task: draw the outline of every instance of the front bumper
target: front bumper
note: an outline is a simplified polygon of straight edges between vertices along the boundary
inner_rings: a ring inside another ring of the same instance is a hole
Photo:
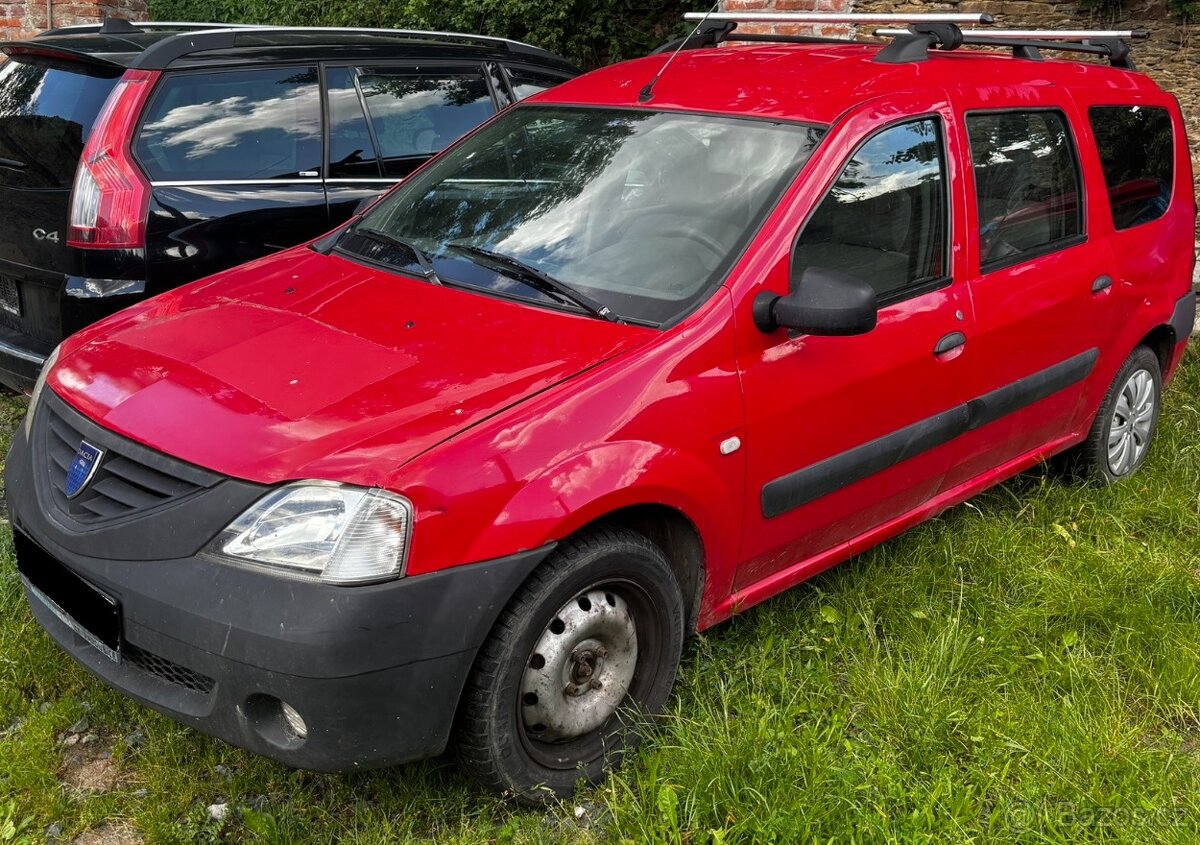
[[[108,657],[68,614],[55,613],[53,580],[35,591],[26,577],[26,597],[37,620],[63,649],[108,685],[186,725],[291,766],[326,771],[376,767],[437,755],[444,749],[465,680],[480,646],[516,588],[548,553],[549,547],[382,584],[341,588],[214,560],[199,552],[154,559],[154,548],[179,547],[179,537],[164,538],[153,523],[172,522],[191,510],[202,532],[211,538],[242,509],[246,486],[255,496],[262,489],[229,480],[232,493],[220,483],[173,504],[142,515],[126,515],[103,529],[75,526],[35,482],[39,454],[18,431],[6,468],[6,481],[21,570],[60,564],[115,602],[119,619],[118,663]],[[303,717],[307,730],[303,739],[287,727],[278,702],[285,702]],[[203,548],[195,536],[185,546]]]

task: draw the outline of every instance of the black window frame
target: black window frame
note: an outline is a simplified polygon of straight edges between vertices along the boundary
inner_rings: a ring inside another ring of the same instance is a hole
[[[1105,189],[1105,199],[1114,231],[1120,232],[1132,230],[1161,221],[1169,215],[1176,201],[1176,196],[1179,192],[1175,190],[1176,164],[1178,139],[1172,110],[1165,104],[1156,104],[1124,101],[1119,103],[1110,102],[1090,104],[1087,109],[1088,126],[1101,168]],[[1160,111],[1166,116],[1170,135],[1170,144],[1171,148],[1169,186],[1170,193],[1167,205],[1163,212],[1155,218],[1127,226],[1118,226],[1113,210],[1111,195],[1112,186],[1108,184],[1107,173],[1104,173],[1104,160],[1098,141],[1093,114],[1097,111],[1107,109],[1117,109],[1130,110],[1136,108]]]
[[[293,61],[286,61],[257,64],[234,65],[227,67],[199,67],[164,71],[156,82],[138,116],[137,122],[129,142],[130,155],[152,186],[178,186],[183,187],[210,184],[304,184],[323,185],[327,171],[328,146],[327,141],[328,125],[323,71],[320,60],[306,58]],[[270,70],[290,69],[291,68],[308,68],[317,70],[318,112],[321,128],[319,139],[322,148],[316,176],[300,177],[230,178],[204,179],[153,179],[138,151],[138,144],[150,114],[150,107],[165,85],[177,77]]]
[[[800,241],[812,220],[840,180],[847,166],[867,144],[883,133],[906,124],[932,120],[938,129],[938,143],[939,173],[944,192],[945,238],[942,247],[942,261],[946,272],[939,276],[918,280],[905,287],[877,297],[877,310],[948,287],[953,284],[954,278],[952,265],[954,233],[953,197],[948,176],[948,154],[946,122],[942,114],[936,111],[904,116],[874,129],[859,142],[845,159],[840,162],[836,175],[806,216],[792,241],[789,257],[789,270]]]
[[[1061,106],[1043,106],[1030,108],[1010,107],[991,109],[973,109],[963,112],[963,129],[967,146],[972,188],[976,209],[974,220],[967,223],[973,230],[980,260],[979,275],[983,276],[1048,256],[1086,243],[1089,239],[1088,222],[1089,198],[1082,168],[1079,143],[1075,127],[1070,117]],[[1057,114],[1065,125],[1068,144],[1074,165],[1073,171],[1077,186],[1077,200],[1080,230],[1079,234],[1052,241],[1031,250],[987,262],[983,262],[978,209],[978,184],[975,172],[974,152],[971,148],[968,122],[973,116],[982,115],[1023,114],[1043,114],[1048,113]]]
[[[526,71],[558,80],[552,88],[562,84],[576,77],[533,65],[513,62],[509,61],[499,65],[500,71],[512,103],[515,104],[529,98],[518,98],[513,79],[513,72]]]

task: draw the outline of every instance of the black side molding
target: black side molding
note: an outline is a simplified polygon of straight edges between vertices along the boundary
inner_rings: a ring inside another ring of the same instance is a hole
[[[1190,337],[1196,320],[1197,310],[1197,294],[1190,291],[1177,301],[1170,324],[1173,329],[1176,343],[1182,342]]]
[[[873,475],[907,459],[948,443],[957,437],[1031,405],[1085,379],[1092,372],[1100,352],[1094,348],[1005,386],[874,440],[768,482],[761,491],[761,506],[764,517],[773,518]]]

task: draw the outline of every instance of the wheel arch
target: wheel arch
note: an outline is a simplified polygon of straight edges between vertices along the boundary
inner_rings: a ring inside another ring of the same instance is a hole
[[[666,557],[679,584],[687,614],[685,631],[694,631],[698,617],[706,579],[705,545],[699,530],[691,519],[681,511],[665,504],[646,503],[624,506],[599,516],[577,529],[573,534],[577,534],[599,526],[621,526],[640,533],[657,546]]]
[[[1160,371],[1164,376],[1168,373],[1174,349],[1179,339],[1175,335],[1175,329],[1170,324],[1160,324],[1145,335],[1136,346],[1146,346],[1154,353],[1160,363]]]

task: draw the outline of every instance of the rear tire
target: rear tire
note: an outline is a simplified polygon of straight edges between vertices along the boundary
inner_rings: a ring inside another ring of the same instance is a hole
[[[565,541],[527,579],[504,610],[477,657],[465,689],[455,729],[454,748],[460,767],[489,789],[515,797],[519,802],[534,806],[571,795],[580,779],[595,785],[639,742],[644,721],[662,711],[672,688],[682,648],[685,613],[679,586],[663,553],[644,536],[625,528],[602,528]]]
[[[1161,368],[1157,355],[1147,347],[1139,346],[1124,363],[1109,389],[1084,442],[1063,455],[1062,464],[1070,476],[1101,486],[1106,486],[1134,474],[1146,460],[1157,426],[1161,408],[1162,386]]]

